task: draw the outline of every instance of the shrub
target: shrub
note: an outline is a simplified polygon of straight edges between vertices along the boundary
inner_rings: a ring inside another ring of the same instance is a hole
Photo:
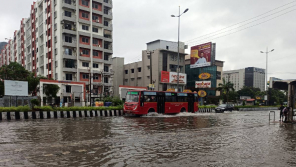
[[[31,99],[32,108],[34,108],[34,106],[39,106],[40,104],[39,100],[37,99]]]
[[[121,101],[119,97],[114,97],[112,101],[113,106],[117,106],[122,105],[124,104],[122,100]]]

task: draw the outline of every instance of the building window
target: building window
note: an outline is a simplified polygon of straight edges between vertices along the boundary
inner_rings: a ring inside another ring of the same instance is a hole
[[[89,55],[89,50],[87,50],[83,49],[82,51],[83,55]]]
[[[99,40],[97,39],[93,39],[93,43],[94,45],[98,45],[99,44]]]
[[[93,5],[92,5],[94,9],[99,9],[99,5],[97,3],[93,3]]]
[[[82,1],[82,5],[87,6],[89,6],[89,1],[87,0],[80,0]]]
[[[66,85],[66,93],[71,93],[71,86],[70,85]]]
[[[99,20],[99,17],[95,15],[93,15],[92,18],[93,21],[95,21]]]
[[[89,39],[85,37],[82,37],[82,42],[85,43],[89,43]]]
[[[138,72],[141,72],[141,67],[139,67],[138,70]]]
[[[104,83],[108,83],[108,77],[104,77]]]
[[[65,16],[70,17],[71,17],[71,12],[67,11],[64,12]]]
[[[93,51],[93,56],[99,57],[97,56],[99,56],[99,52],[94,50]]]
[[[93,63],[93,68],[99,68],[99,64],[95,63]]]
[[[134,81],[136,79],[132,78],[131,77],[131,81]]]
[[[71,4],[71,1],[73,0],[64,0],[65,3],[70,4]]]
[[[82,17],[88,19],[89,18],[89,14],[85,12],[82,12]]]
[[[89,75],[87,74],[83,74],[83,79],[89,79]]]
[[[89,26],[85,25],[82,25],[82,29],[88,31],[89,30]]]
[[[85,67],[89,67],[89,63],[87,62],[82,62],[82,66]]]
[[[128,74],[128,70],[125,70],[125,74]]]
[[[134,69],[131,69],[131,73],[134,73]]]
[[[150,66],[147,66],[147,69],[150,70]]]
[[[128,82],[128,79],[125,79],[125,82]]]
[[[109,72],[109,67],[108,66],[104,66],[104,72]]]
[[[94,75],[93,78],[95,80],[99,80],[99,75]]]
[[[68,36],[65,36],[65,42],[72,43],[72,37]]]
[[[108,55],[104,55],[104,60],[109,61],[109,56]]]
[[[99,33],[98,32],[98,28],[94,27],[93,28],[93,32]]]
[[[68,48],[66,48],[65,51],[65,55],[72,55],[72,50]]]
[[[66,74],[66,80],[68,80],[72,81],[72,74]]]

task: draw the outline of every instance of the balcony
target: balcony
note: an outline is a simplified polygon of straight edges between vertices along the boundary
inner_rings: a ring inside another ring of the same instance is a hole
[[[113,52],[112,50],[113,48],[111,44],[104,44],[104,52],[114,53]]]
[[[107,6],[111,8],[112,8],[112,0],[103,0],[104,2],[103,6],[104,5]]]
[[[74,52],[73,51],[72,55],[67,54],[65,53],[63,54],[63,58],[67,59],[71,59],[76,60],[77,58],[77,54]]]
[[[71,16],[72,17],[65,16],[65,14],[63,11],[62,16],[62,20],[68,20],[69,21],[76,22],[76,17],[73,13]],[[63,25],[63,21],[62,22]]]
[[[64,2],[66,1],[62,0],[62,6],[63,8],[67,8],[75,10],[76,8],[76,7],[72,1],[71,4],[66,3]]]
[[[76,28],[75,27],[69,28],[68,29],[64,28],[63,27],[62,33],[71,34],[76,35]]]
[[[63,41],[63,46],[74,47],[76,48],[77,44],[76,40],[72,40],[71,44],[70,42],[67,42]]]

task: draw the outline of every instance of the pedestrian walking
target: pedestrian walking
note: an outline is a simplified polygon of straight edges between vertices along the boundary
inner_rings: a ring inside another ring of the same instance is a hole
[[[282,103],[279,109],[280,111],[280,121],[283,121],[284,117],[283,119],[284,115],[283,110],[285,107],[283,105]]]

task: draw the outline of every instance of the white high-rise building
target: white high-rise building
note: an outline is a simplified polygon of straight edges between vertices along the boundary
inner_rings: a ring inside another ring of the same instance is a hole
[[[113,49],[112,48],[113,39],[112,32],[113,31],[112,24],[112,0],[40,0],[32,4],[28,17],[21,20],[20,29],[14,32],[13,38],[8,41],[8,43],[1,52],[0,57],[0,66],[7,65],[11,62],[18,62],[26,69],[35,73],[55,80],[71,82],[85,82],[87,90],[91,77],[91,89],[94,94],[99,94],[104,90],[108,90],[112,87],[111,74]]]
[[[244,87],[244,86],[258,88],[262,91],[266,90],[265,89],[265,69],[258,68],[254,67],[248,67],[244,69],[225,71],[223,73],[223,77],[227,83],[228,81],[234,84],[234,87],[236,91],[237,91]]]

